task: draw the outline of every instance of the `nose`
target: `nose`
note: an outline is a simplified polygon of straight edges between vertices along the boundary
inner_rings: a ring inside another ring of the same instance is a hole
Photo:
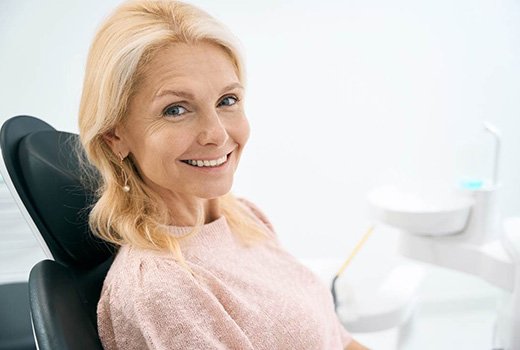
[[[200,127],[200,131],[198,137],[198,143],[203,146],[208,145],[222,146],[225,145],[229,137],[227,130],[225,126],[222,122],[217,112],[213,110],[213,112],[207,114],[201,118]]]

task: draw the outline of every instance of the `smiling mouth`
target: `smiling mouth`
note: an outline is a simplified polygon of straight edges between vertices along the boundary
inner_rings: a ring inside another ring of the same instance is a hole
[[[180,160],[183,162],[189,165],[197,167],[216,167],[220,166],[225,163],[226,163],[231,152],[230,153],[223,156],[217,159],[207,160]]]

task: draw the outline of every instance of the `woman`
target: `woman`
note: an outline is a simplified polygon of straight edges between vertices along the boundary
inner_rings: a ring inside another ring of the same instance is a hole
[[[179,2],[166,1],[135,1],[122,4],[103,24],[95,38],[89,53],[79,118],[81,140],[90,161],[98,169],[102,179],[97,202],[91,211],[90,226],[99,237],[119,247],[115,260],[106,277],[98,306],[98,329],[104,348],[111,349],[364,349],[345,331],[335,314],[329,290],[320,280],[282,248],[268,220],[254,205],[229,193],[240,157],[249,135],[249,127],[243,111],[244,95],[244,68],[235,39],[224,26],[198,8]]]

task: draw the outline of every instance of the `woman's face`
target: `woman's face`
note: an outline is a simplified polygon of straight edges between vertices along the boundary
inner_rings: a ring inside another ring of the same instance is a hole
[[[192,203],[201,199],[214,199],[230,191],[241,153],[249,135],[249,126],[243,111],[244,90],[240,83],[230,58],[222,48],[210,43],[184,44],[179,42],[161,50],[146,67],[143,80],[129,102],[128,114],[124,122],[105,138],[115,153],[130,154],[145,183],[158,193],[169,203]]]

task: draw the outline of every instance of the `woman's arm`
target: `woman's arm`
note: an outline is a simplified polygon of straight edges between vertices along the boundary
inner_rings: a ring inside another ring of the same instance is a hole
[[[354,340],[352,340],[347,346],[345,349],[346,350],[369,350],[368,348],[362,345]]]

